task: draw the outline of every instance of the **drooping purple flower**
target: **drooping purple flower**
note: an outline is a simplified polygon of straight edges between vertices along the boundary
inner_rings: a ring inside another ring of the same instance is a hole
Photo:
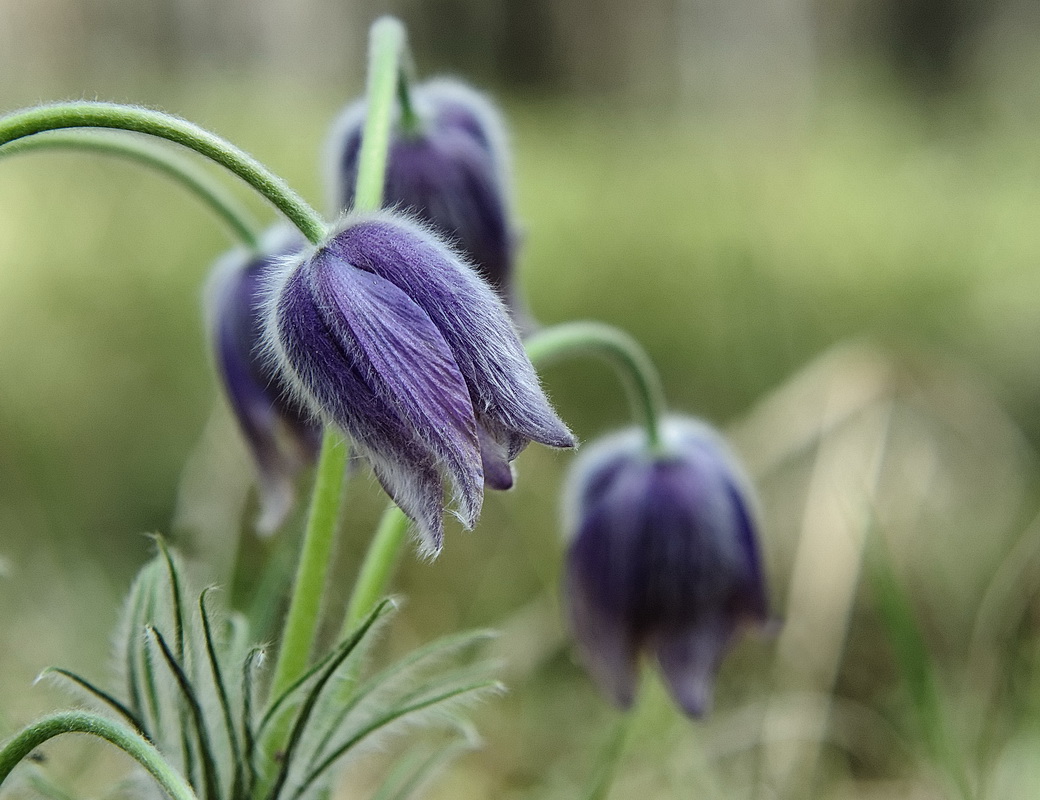
[[[443,237],[455,243],[482,275],[504,298],[519,323],[526,324],[527,319],[512,281],[515,242],[509,198],[511,192],[505,128],[497,109],[485,96],[460,81],[442,78],[416,85],[411,92],[417,128],[405,131],[398,119],[391,137],[384,194],[385,204],[416,215]],[[346,210],[353,204],[360,148],[367,103],[362,99],[347,107],[335,125],[328,148],[335,209]]]
[[[445,476],[453,486],[458,515],[466,527],[474,525],[482,503],[484,483],[503,490],[513,484],[511,463],[531,440],[555,447],[573,447],[574,437],[550,407],[502,301],[454,251],[414,220],[391,212],[351,216],[319,248],[309,250],[282,271],[272,288],[268,312],[268,341],[297,396],[347,433],[392,498],[416,524],[426,551],[436,553],[442,543],[444,502],[442,483]]]
[[[231,251],[216,263],[207,286],[208,322],[220,378],[256,466],[260,491],[261,514],[256,527],[263,533],[271,533],[280,526],[291,509],[295,498],[295,480],[299,472],[315,460],[320,443],[321,427],[317,419],[292,397],[262,347],[265,328],[262,312],[270,271],[282,260],[303,249],[305,242],[295,229],[278,227],[268,232],[262,240],[259,254],[241,248]]]
[[[749,485],[723,438],[703,422],[670,417],[662,423],[662,448],[651,450],[641,429],[624,430],[588,447],[574,465],[567,491],[565,527],[571,537],[566,562],[565,593],[570,619],[583,660],[602,690],[621,708],[629,708],[634,699],[640,656],[645,653],[656,659],[673,696],[685,712],[698,717],[710,707],[714,676],[722,659],[741,627],[767,622],[767,603]]]

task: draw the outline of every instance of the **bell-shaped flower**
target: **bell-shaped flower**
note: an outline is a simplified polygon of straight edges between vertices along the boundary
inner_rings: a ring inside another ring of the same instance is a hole
[[[260,493],[261,513],[256,527],[263,533],[271,533],[280,526],[291,509],[295,498],[295,480],[299,472],[315,460],[321,439],[321,424],[292,397],[275,369],[263,352],[262,342],[265,332],[262,309],[271,270],[282,260],[301,251],[305,243],[295,229],[280,227],[269,231],[264,237],[258,254],[242,248],[231,251],[219,260],[213,269],[206,292],[208,322],[219,376],[257,468]]]
[[[749,484],[724,440],[705,423],[672,417],[661,424],[661,446],[650,449],[643,429],[624,430],[587,447],[574,465],[566,494],[564,523],[571,538],[566,559],[565,595],[571,624],[584,662],[605,694],[621,708],[631,707],[636,689],[640,657],[644,654],[655,658],[677,703],[690,715],[702,715],[710,706],[714,676],[722,659],[741,627],[767,622],[767,605]]]
[[[531,440],[555,447],[572,447],[575,439],[550,406],[503,303],[473,269],[433,233],[405,216],[384,212],[348,217],[320,247],[310,249],[280,272],[270,291],[267,341],[298,397],[348,434],[358,452],[368,460],[386,491],[416,524],[425,550],[435,554],[443,543],[443,477],[452,483],[458,516],[467,527],[474,525],[482,503],[484,484],[503,490],[513,485],[512,461]]]
[[[391,136],[384,193],[384,204],[416,215],[465,254],[482,276],[501,294],[518,321],[527,321],[513,282],[514,241],[510,203],[509,157],[504,124],[494,105],[480,93],[459,81],[441,78],[417,85],[410,90],[414,112],[414,129],[408,129],[398,117]],[[333,206],[344,211],[353,205],[361,139],[368,104],[363,99],[348,106],[335,125],[328,147],[329,172],[333,183]]]

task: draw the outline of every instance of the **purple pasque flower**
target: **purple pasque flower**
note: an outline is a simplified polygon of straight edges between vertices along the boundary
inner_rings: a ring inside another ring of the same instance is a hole
[[[310,249],[280,272],[270,291],[267,341],[297,396],[347,433],[388,493],[416,525],[426,552],[437,553],[443,538],[443,477],[451,482],[460,520],[469,528],[475,523],[482,503],[484,483],[499,490],[512,486],[512,462],[531,440],[555,447],[572,447],[576,441],[548,403],[504,304],[470,266],[426,227],[398,213],[380,212],[348,216],[320,247]]]
[[[439,78],[414,86],[410,94],[416,118],[415,130],[404,130],[399,119],[391,136],[384,193],[385,204],[414,214],[455,245],[468,257],[479,273],[505,298],[511,312],[526,320],[513,284],[514,236],[509,198],[511,191],[505,128],[497,109],[485,96],[465,84],[451,79]],[[328,148],[334,207],[345,211],[353,205],[361,140],[367,107],[365,99],[349,105],[335,124]]]
[[[710,706],[714,676],[724,655],[742,626],[767,622],[767,604],[749,483],[722,437],[703,422],[672,417],[661,423],[661,447],[652,450],[642,429],[627,429],[589,446],[575,462],[567,490],[565,527],[571,539],[566,559],[565,593],[570,619],[583,660],[602,690],[622,709],[633,703],[641,653],[655,657],[673,696],[687,714],[701,716]]]
[[[301,470],[315,461],[320,444],[321,427],[316,418],[291,396],[274,366],[263,352],[262,343],[265,331],[262,309],[271,270],[284,259],[302,250],[306,242],[293,227],[277,227],[265,233],[258,253],[240,247],[223,256],[214,267],[206,289],[208,323],[220,378],[256,466],[260,491],[261,514],[256,526],[260,532],[270,534],[283,523],[295,500],[295,480]]]

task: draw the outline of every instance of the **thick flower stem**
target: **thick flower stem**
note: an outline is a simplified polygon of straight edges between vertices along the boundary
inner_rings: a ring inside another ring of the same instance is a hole
[[[101,738],[120,748],[144,767],[156,780],[167,794],[174,800],[197,800],[196,796],[184,778],[172,768],[155,747],[124,725],[92,713],[76,711],[55,714],[41,719],[25,728],[0,749],[0,785],[4,782],[15,766],[28,756],[38,747],[53,737],[68,733],[85,733]]]
[[[279,654],[272,681],[270,696],[277,697],[307,669],[319,618],[340,510],[348,447],[336,433],[325,432],[317,468],[313,493],[291,600],[279,649]]]
[[[387,160],[393,123],[393,109],[402,77],[401,68],[406,40],[404,27],[396,18],[382,17],[373,24],[370,33],[367,90],[367,112],[360,148],[354,210],[364,212],[377,210],[382,205]]]
[[[665,407],[664,395],[658,371],[638,341],[625,332],[606,324],[594,322],[576,322],[558,325],[539,331],[524,341],[528,355],[534,364],[547,364],[563,358],[579,355],[593,355],[605,359],[616,371],[626,386],[633,412],[645,426],[650,447],[657,448],[660,444],[660,423]]]
[[[275,697],[303,673],[308,665],[327,575],[327,565],[339,513],[346,454],[345,446],[339,444],[339,434],[326,430],[316,474],[314,492],[289,614],[287,618],[270,696]],[[369,109],[359,156],[360,166],[355,196],[357,211],[377,210],[382,201],[394,101],[398,83],[399,66],[404,45],[404,29],[397,20],[388,17],[376,20],[371,29],[368,86]]]
[[[248,248],[255,250],[258,245],[258,228],[250,214],[224,186],[198,165],[176,150],[146,138],[129,135],[125,132],[64,130],[58,130],[19,139],[0,147],[0,158],[36,151],[57,149],[78,150],[122,157],[156,170],[178,182],[205,204],[225,222],[232,234]]]
[[[133,131],[167,140],[184,146],[223,166],[240,177],[274,205],[313,243],[320,243],[326,232],[326,226],[321,217],[280,178],[255,159],[225,140],[186,120],[155,110],[110,103],[83,101],[48,105],[15,112],[0,119],[0,145],[48,131],[71,128],[103,128]]]

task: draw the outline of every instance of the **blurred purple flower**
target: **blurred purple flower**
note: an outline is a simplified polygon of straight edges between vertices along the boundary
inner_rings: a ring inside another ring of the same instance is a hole
[[[275,228],[264,236],[259,254],[240,248],[227,253],[215,265],[206,289],[208,319],[219,375],[257,468],[260,491],[261,514],[256,526],[261,533],[270,534],[283,523],[295,500],[295,479],[302,469],[314,462],[320,445],[321,427],[315,417],[291,397],[269,358],[263,357],[262,342],[265,330],[262,312],[270,271],[282,260],[302,250],[305,242],[293,228]]]
[[[410,92],[419,128],[414,131],[401,130],[400,122],[392,134],[384,194],[385,204],[413,213],[449,241],[453,241],[475,266],[479,274],[501,294],[520,325],[526,325],[527,318],[513,284],[514,234],[511,226],[509,160],[504,124],[496,108],[485,96],[461,82],[441,78],[415,86]],[[361,139],[367,105],[363,99],[349,105],[335,124],[328,148],[334,196],[333,203],[337,209],[349,209],[353,203]]]
[[[572,447],[575,439],[550,406],[504,306],[483,280],[435,235],[407,217],[385,212],[349,217],[322,246],[308,251],[280,273],[271,290],[268,340],[298,396],[347,433],[392,498],[417,525],[425,550],[434,554],[442,546],[444,506],[442,476],[451,480],[460,519],[468,528],[475,523],[482,503],[484,483],[499,490],[512,486],[511,462],[531,440],[555,447]]]
[[[671,417],[662,424],[662,451],[649,450],[643,429],[624,430],[588,447],[574,465],[567,492],[565,527],[572,538],[567,553],[565,592],[571,621],[583,659],[603,691],[621,708],[628,709],[634,700],[640,653],[655,656],[673,696],[687,714],[699,716],[709,709],[716,670],[740,627],[767,622],[767,605],[749,485],[722,437],[702,422]]]

